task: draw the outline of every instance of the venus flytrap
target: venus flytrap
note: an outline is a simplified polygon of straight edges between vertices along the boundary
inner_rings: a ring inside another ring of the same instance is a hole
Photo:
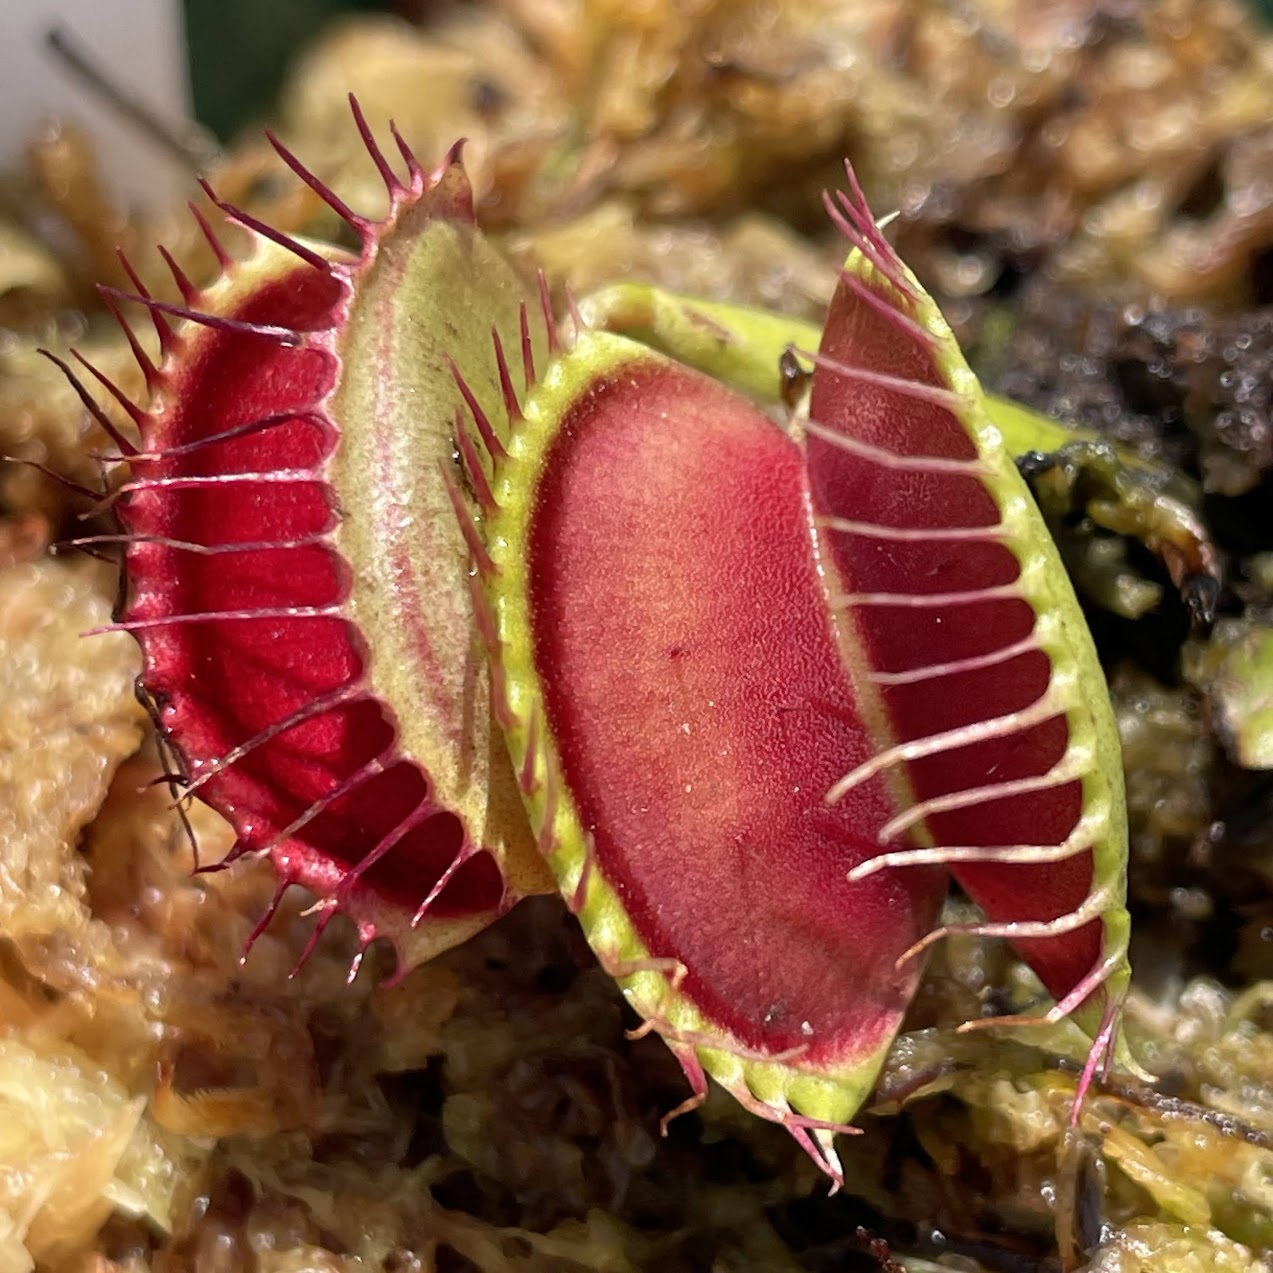
[[[140,446],[113,429],[132,474],[111,495],[121,523],[128,588],[116,627],[136,634],[144,654],[142,685],[177,764],[175,791],[207,800],[239,833],[230,860],[244,853],[269,855],[282,891],[297,883],[318,895],[315,941],[336,913],[357,923],[363,948],[379,936],[393,941],[402,971],[470,935],[548,879],[526,829],[502,742],[491,721],[488,683],[465,579],[467,552],[438,465],[451,462],[455,414],[465,403],[442,354],[489,349],[493,325],[517,336],[522,286],[473,223],[471,194],[457,151],[428,173],[399,139],[407,176],[399,179],[355,107],[356,122],[385,181],[390,209],[378,221],[353,212],[280,146],[282,158],[344,218],[361,244],[355,253],[289,238],[233,208],[222,208],[251,238],[249,253],[237,259],[201,217],[223,270],[213,285],[198,289],[172,264],[183,304],[167,304],[140,290],[131,298],[151,311],[164,356],[154,365],[127,328],[150,387],[149,404],[122,403],[140,432]],[[473,377],[466,391],[498,404],[498,381]],[[447,313],[441,298],[464,295],[462,312]]]
[[[935,306],[883,238],[856,187],[827,205],[851,248],[824,327],[625,285],[587,299],[559,326],[542,283],[537,303],[477,228],[458,151],[427,173],[399,139],[408,178],[398,177],[355,108],[356,122],[385,182],[391,209],[378,221],[354,213],[285,150],[282,158],[349,223],[361,245],[354,253],[298,241],[227,208],[255,245],[238,261],[209,230],[224,276],[201,290],[174,267],[180,306],[141,293],[165,350],[157,366],[135,345],[152,394],[145,406],[120,399],[141,440],[109,424],[132,474],[114,493],[130,589],[117,626],[136,634],[145,655],[144,687],[179,766],[172,780],[225,813],[240,833],[236,851],[268,854],[280,877],[318,895],[316,938],[335,913],[396,944],[402,970],[476,931],[527,893],[557,887],[635,1010],[681,1060],[697,1103],[711,1075],[749,1109],[786,1126],[835,1181],[842,1177],[833,1142],[866,1100],[920,977],[923,951],[954,930],[1010,938],[1056,999],[1045,1020],[1072,1015],[1096,1041],[1079,1096],[1111,1053],[1127,979],[1126,841],[1117,740],[1101,671],[1071,586],[1013,455],[1054,443],[1059,427],[984,395]],[[938,926],[951,877],[981,905],[986,922],[959,930]]]

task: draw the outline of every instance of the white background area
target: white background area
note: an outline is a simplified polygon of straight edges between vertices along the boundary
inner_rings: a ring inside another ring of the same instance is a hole
[[[131,203],[164,206],[188,186],[189,178],[173,160],[88,91],[61,62],[45,48],[44,35],[55,22],[67,30],[80,50],[111,80],[138,97],[176,130],[191,116],[180,0],[0,0],[0,166],[17,164],[30,137],[52,117],[71,119],[91,133],[104,173],[118,196]]]

